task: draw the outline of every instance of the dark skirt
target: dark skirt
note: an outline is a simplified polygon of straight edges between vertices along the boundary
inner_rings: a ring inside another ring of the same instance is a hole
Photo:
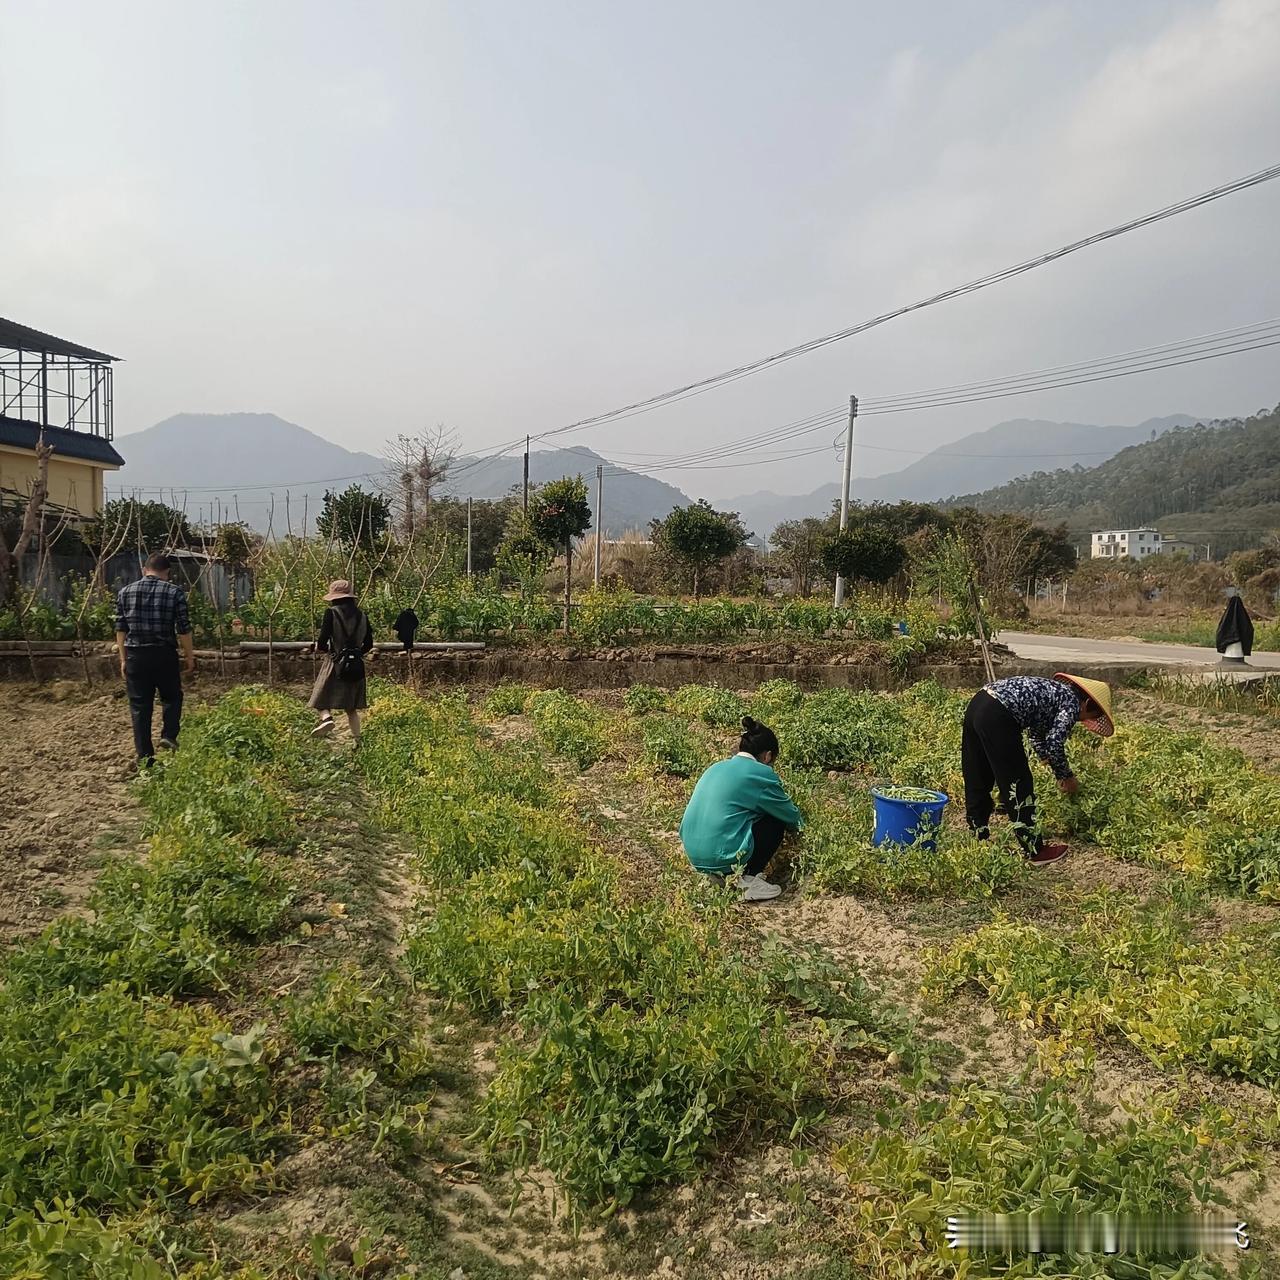
[[[321,711],[348,711],[363,710],[367,708],[367,682],[364,676],[354,681],[341,680],[337,675],[331,655],[325,653],[308,702],[311,708]]]

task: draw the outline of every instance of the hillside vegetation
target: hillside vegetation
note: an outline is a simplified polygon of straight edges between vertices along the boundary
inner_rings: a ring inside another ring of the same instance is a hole
[[[1097,467],[1040,472],[980,493],[950,498],[947,505],[971,506],[990,512],[1029,514],[1044,522],[1065,522],[1073,535],[1100,528],[1154,525],[1166,534],[1212,543],[1215,556],[1256,544],[1263,534],[1280,526],[1280,411],[1280,407],[1248,418],[1177,428],[1153,440],[1126,449]]]

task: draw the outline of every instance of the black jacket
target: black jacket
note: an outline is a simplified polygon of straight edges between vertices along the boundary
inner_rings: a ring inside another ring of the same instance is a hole
[[[360,634],[355,624],[359,618],[364,620],[363,641],[360,647],[362,653],[367,653],[374,647],[373,632],[366,616],[353,599],[347,598],[333,603],[325,610],[316,644],[317,650],[323,652],[331,651],[334,637],[334,612],[340,612],[348,625],[347,632],[351,635]]]
[[[407,608],[398,615],[393,624],[392,629],[401,641],[405,649],[409,650],[413,648],[415,634],[420,625],[419,618],[413,610]]]
[[[1217,629],[1216,642],[1217,651],[1222,653],[1233,643],[1241,644],[1244,655],[1251,655],[1254,633],[1254,627],[1243,601],[1238,595],[1230,599]]]

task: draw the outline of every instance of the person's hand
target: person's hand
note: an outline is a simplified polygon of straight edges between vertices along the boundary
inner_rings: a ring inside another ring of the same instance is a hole
[[[1070,796],[1076,795],[1079,789],[1079,785],[1078,780],[1073,776],[1058,780],[1058,785],[1063,794]]]
[[[183,669],[186,676],[194,676],[196,669],[196,660],[194,654],[185,659]]]

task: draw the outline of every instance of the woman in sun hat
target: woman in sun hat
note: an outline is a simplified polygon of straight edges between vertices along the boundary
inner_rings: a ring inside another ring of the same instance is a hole
[[[323,618],[315,647],[325,655],[313,687],[309,705],[320,713],[321,718],[312,735],[318,737],[328,736],[334,729],[333,710],[343,710],[346,714],[353,740],[358,743],[360,736],[360,712],[368,706],[364,656],[373,649],[373,632],[367,615],[359,608],[349,580],[334,580],[324,598],[328,605]]]
[[[1102,737],[1114,733],[1110,688],[1103,682],[1060,672],[1053,677],[1010,677],[990,682],[972,698],[965,714],[962,737],[962,764],[967,822],[980,839],[987,838],[994,805],[991,791],[998,788],[1002,810],[1010,817],[1028,859],[1039,865],[1056,862],[1067,854],[1066,844],[1045,844],[1036,831],[1034,785],[1022,738],[1024,731],[1039,758],[1052,770],[1063,793],[1074,796],[1079,786],[1066,757],[1065,743],[1076,722]]]

